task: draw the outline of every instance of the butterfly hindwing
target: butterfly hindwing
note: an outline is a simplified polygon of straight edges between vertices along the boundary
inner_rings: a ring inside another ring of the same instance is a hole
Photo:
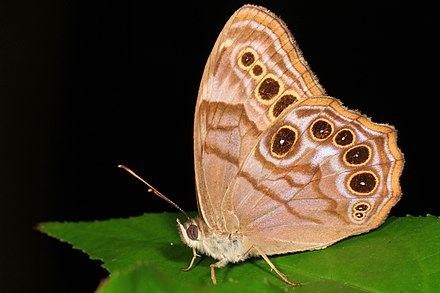
[[[383,222],[392,206],[400,199],[400,189],[398,180],[403,166],[403,157],[396,145],[395,129],[391,126],[376,124],[360,113],[344,109],[338,100],[328,97],[307,99],[292,106],[288,112],[278,118],[261,136],[260,140],[240,169],[232,188],[228,190],[226,198],[229,203],[223,210],[225,215],[233,214],[238,218],[228,230],[234,229],[233,225],[238,226],[248,242],[264,247],[264,251],[267,255],[310,249],[323,248],[343,238],[371,230]]]

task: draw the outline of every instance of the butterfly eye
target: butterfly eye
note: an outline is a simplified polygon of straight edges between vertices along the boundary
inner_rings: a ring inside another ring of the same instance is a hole
[[[187,235],[189,238],[189,239],[193,240],[197,240],[198,238],[198,229],[197,225],[191,224],[187,229],[186,231]]]

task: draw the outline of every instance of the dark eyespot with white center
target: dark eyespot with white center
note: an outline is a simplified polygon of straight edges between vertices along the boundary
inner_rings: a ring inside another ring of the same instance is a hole
[[[346,147],[350,145],[354,142],[355,138],[355,135],[353,131],[347,128],[345,128],[340,130],[339,130],[334,137],[334,144],[337,146],[342,147]]]
[[[370,171],[360,171],[355,173],[350,176],[347,182],[347,187],[353,194],[361,196],[367,196],[373,193],[378,185],[379,181],[378,177],[374,172]]]
[[[245,52],[241,57],[241,64],[242,62],[243,66],[248,67],[252,65],[255,61],[255,57],[253,53],[251,52]]]
[[[332,123],[326,119],[322,118],[319,118],[313,122],[310,128],[310,132],[312,136],[315,140],[322,141],[328,138],[333,132],[334,127]]]
[[[371,156],[371,149],[368,145],[362,144],[363,145],[358,145],[351,148],[347,150],[344,154],[344,155],[343,159],[346,164],[350,166],[360,166],[364,165],[370,160]]]
[[[285,156],[291,151],[297,140],[297,130],[291,126],[286,125],[279,128],[277,132],[273,136],[271,142],[271,152],[273,156],[280,158]]]
[[[365,212],[369,210],[370,208],[370,204],[366,202],[360,202],[358,203],[353,206],[353,210],[356,211]]]

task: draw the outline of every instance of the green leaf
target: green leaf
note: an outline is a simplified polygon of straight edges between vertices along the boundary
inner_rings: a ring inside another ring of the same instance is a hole
[[[390,218],[378,229],[369,233],[349,238],[322,250],[269,257],[275,266],[293,281],[303,283],[302,287],[292,287],[283,282],[262,259],[253,259],[237,264],[232,264],[216,270],[217,286],[212,285],[209,265],[215,261],[207,257],[199,259],[189,272],[184,272],[179,269],[187,266],[192,256],[192,250],[180,242],[175,220],[180,214],[164,213],[162,214],[147,214],[134,218],[89,222],[53,222],[39,224],[38,229],[46,234],[68,243],[88,254],[92,259],[103,261],[103,267],[110,272],[110,277],[99,289],[102,293],[121,292],[148,292],[155,291],[192,292],[234,292],[238,290],[256,292],[294,291],[311,292],[440,292],[440,231],[440,219],[435,216]]]

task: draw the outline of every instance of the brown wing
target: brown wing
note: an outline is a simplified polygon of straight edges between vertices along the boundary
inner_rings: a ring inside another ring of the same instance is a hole
[[[249,5],[244,5],[230,18],[221,32],[207,62],[201,82],[196,108],[194,126],[194,147],[196,182],[199,211],[210,228],[225,229],[221,207],[226,191],[235,178],[252,149],[257,145],[261,133],[291,104],[308,97],[322,95],[324,91],[308,66],[292,36],[283,22],[273,14],[263,8]]]

